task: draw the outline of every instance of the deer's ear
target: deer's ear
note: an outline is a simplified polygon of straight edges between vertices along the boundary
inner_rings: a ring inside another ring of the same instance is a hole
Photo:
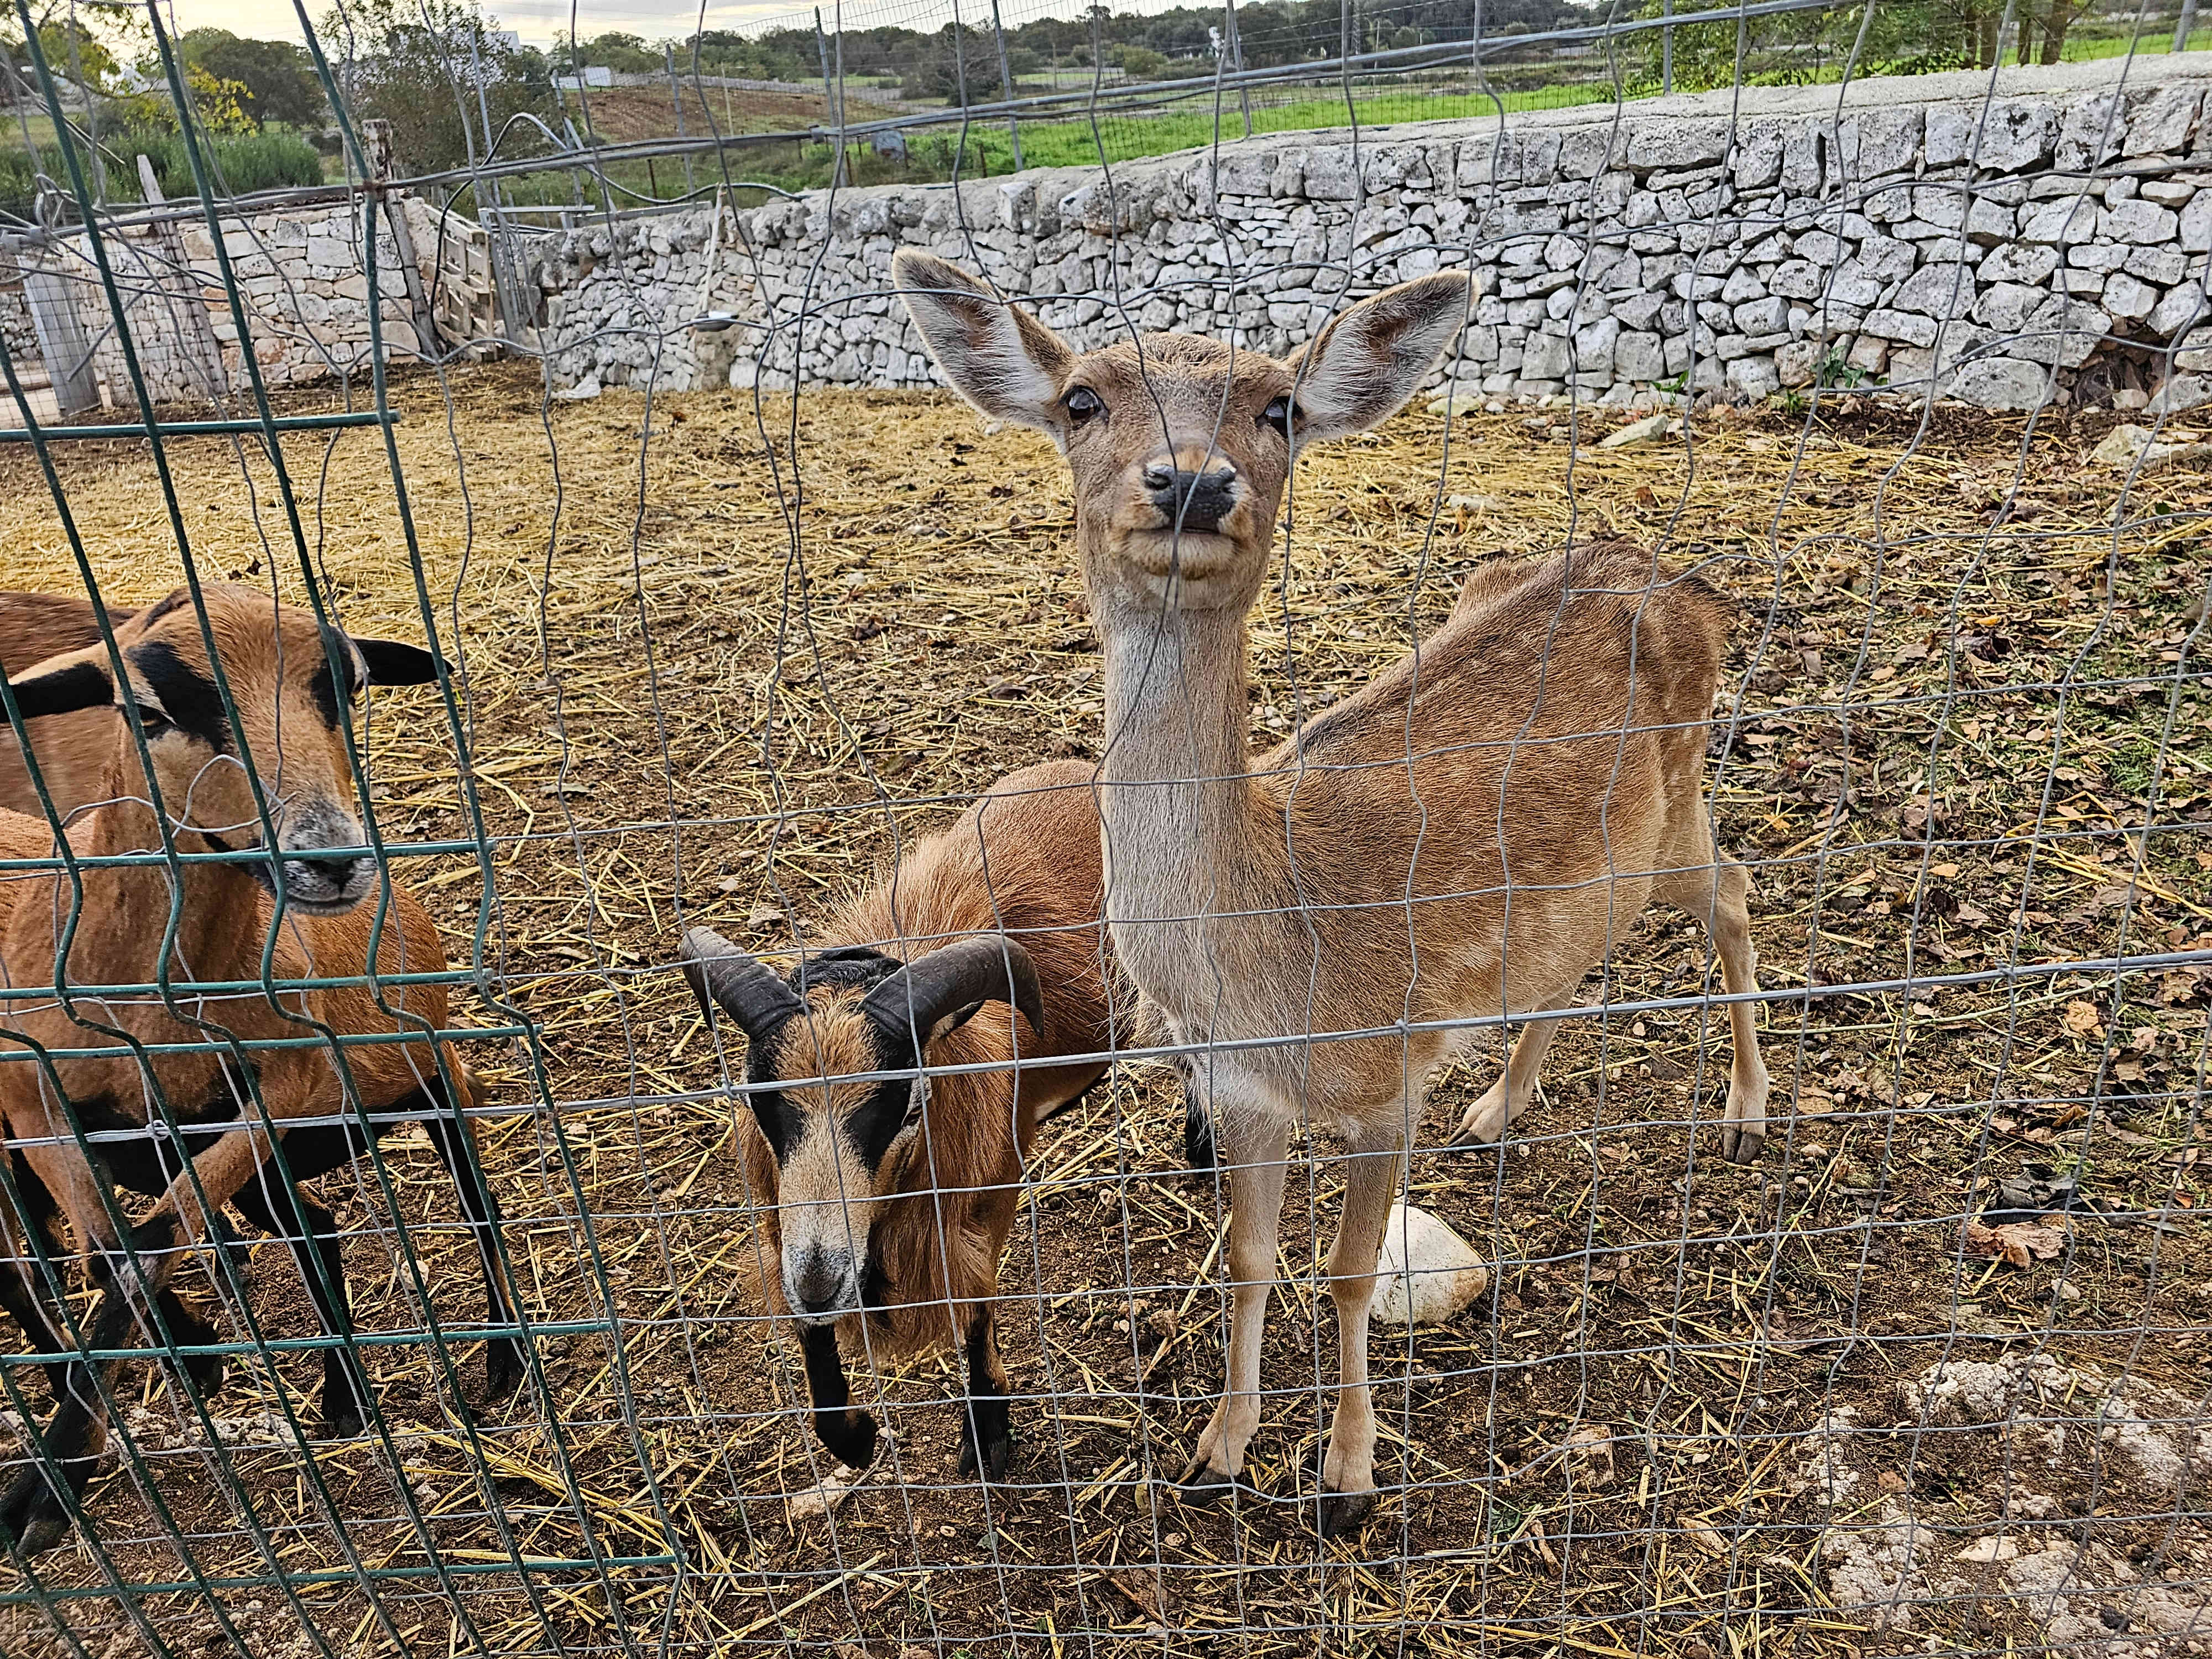
[[[1299,445],[1367,430],[1395,413],[1418,390],[1468,319],[1473,284],[1464,273],[1442,273],[1395,286],[1363,302],[1335,319],[1288,364],[1297,379],[1295,437]]]
[[[958,267],[916,250],[905,248],[893,257],[894,283],[933,358],[951,384],[981,410],[995,418],[1037,428],[1059,437],[1065,425],[1058,399],[1075,354],[1051,329],[997,298]]]

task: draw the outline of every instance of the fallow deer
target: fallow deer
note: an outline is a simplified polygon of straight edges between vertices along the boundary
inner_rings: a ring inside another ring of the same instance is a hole
[[[1710,586],[1615,544],[1494,574],[1407,659],[1256,761],[1247,746],[1247,614],[1261,592],[1291,461],[1306,446],[1373,428],[1417,391],[1467,319],[1469,281],[1449,273],[1401,284],[1347,310],[1286,362],[1193,336],[1147,335],[1083,354],[945,261],[907,249],[895,259],[895,282],[945,378],[990,417],[1040,428],[1056,442],[1074,481],[1077,553],[1103,649],[1106,732],[1098,777],[1109,928],[1121,965],[1188,1048],[1193,1084],[1230,1171],[1228,1383],[1184,1480],[1206,1496],[1235,1486],[1258,1420],[1261,1342],[1293,1124],[1309,1120],[1343,1139],[1346,1200],[1326,1269],[1339,1321],[1340,1374],[1317,1517],[1324,1534],[1358,1525],[1376,1502],[1366,1334],[1380,1243],[1431,1074],[1460,1047],[1465,1030],[1411,1028],[1565,1007],[1653,896],[1685,908],[1706,927],[1729,993],[1755,992],[1743,869],[1718,859],[1700,781],[1729,606]],[[1749,1004],[1736,1000],[1723,1150],[1744,1162],[1760,1147],[1768,1085]],[[1536,1019],[1512,1048],[1503,1078],[1464,1115],[1463,1135],[1493,1141],[1528,1101],[1553,1022]]]

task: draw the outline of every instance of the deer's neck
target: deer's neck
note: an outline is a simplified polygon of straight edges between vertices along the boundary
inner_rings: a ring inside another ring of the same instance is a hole
[[[1235,611],[1183,612],[1106,607],[1098,615],[1104,661],[1106,732],[1099,796],[1105,840],[1108,914],[1120,954],[1141,988],[1173,1018],[1200,1005],[1209,953],[1226,942],[1223,930],[1249,924],[1225,920],[1270,908],[1262,872],[1280,862],[1263,856],[1268,829],[1255,797],[1246,735],[1247,656],[1243,617]]]

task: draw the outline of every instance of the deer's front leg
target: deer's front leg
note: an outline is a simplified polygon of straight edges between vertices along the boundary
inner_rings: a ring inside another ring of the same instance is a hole
[[[1225,1392],[1200,1438],[1194,1460],[1181,1483],[1210,1497],[1233,1485],[1243,1468],[1244,1453],[1258,1423],[1261,1361],[1267,1301],[1275,1279],[1279,1221],[1286,1176],[1285,1160],[1289,1124],[1271,1114],[1253,1122],[1254,1115],[1238,1111],[1231,1125],[1210,1110],[1226,1160],[1231,1211],[1225,1261],[1230,1279],[1231,1313]]]
[[[1374,1455],[1376,1430],[1367,1372],[1370,1314],[1384,1225],[1402,1173],[1402,1136],[1394,1124],[1386,1150],[1356,1152],[1346,1163],[1345,1205],[1328,1259],[1329,1288],[1339,1324],[1340,1382],[1324,1466],[1319,1526],[1323,1536],[1351,1531],[1363,1522],[1375,1506]]]

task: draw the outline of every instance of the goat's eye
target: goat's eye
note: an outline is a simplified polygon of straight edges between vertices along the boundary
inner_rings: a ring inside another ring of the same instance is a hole
[[[136,705],[140,723],[145,737],[149,740],[163,736],[175,729],[173,723],[165,715],[149,705]]]
[[[1260,424],[1273,430],[1284,431],[1289,429],[1296,416],[1296,410],[1291,399],[1287,397],[1278,397],[1266,405],[1260,416]]]
[[[1077,386],[1066,394],[1063,402],[1071,421],[1080,425],[1103,413],[1105,406],[1102,398],[1090,388]]]

